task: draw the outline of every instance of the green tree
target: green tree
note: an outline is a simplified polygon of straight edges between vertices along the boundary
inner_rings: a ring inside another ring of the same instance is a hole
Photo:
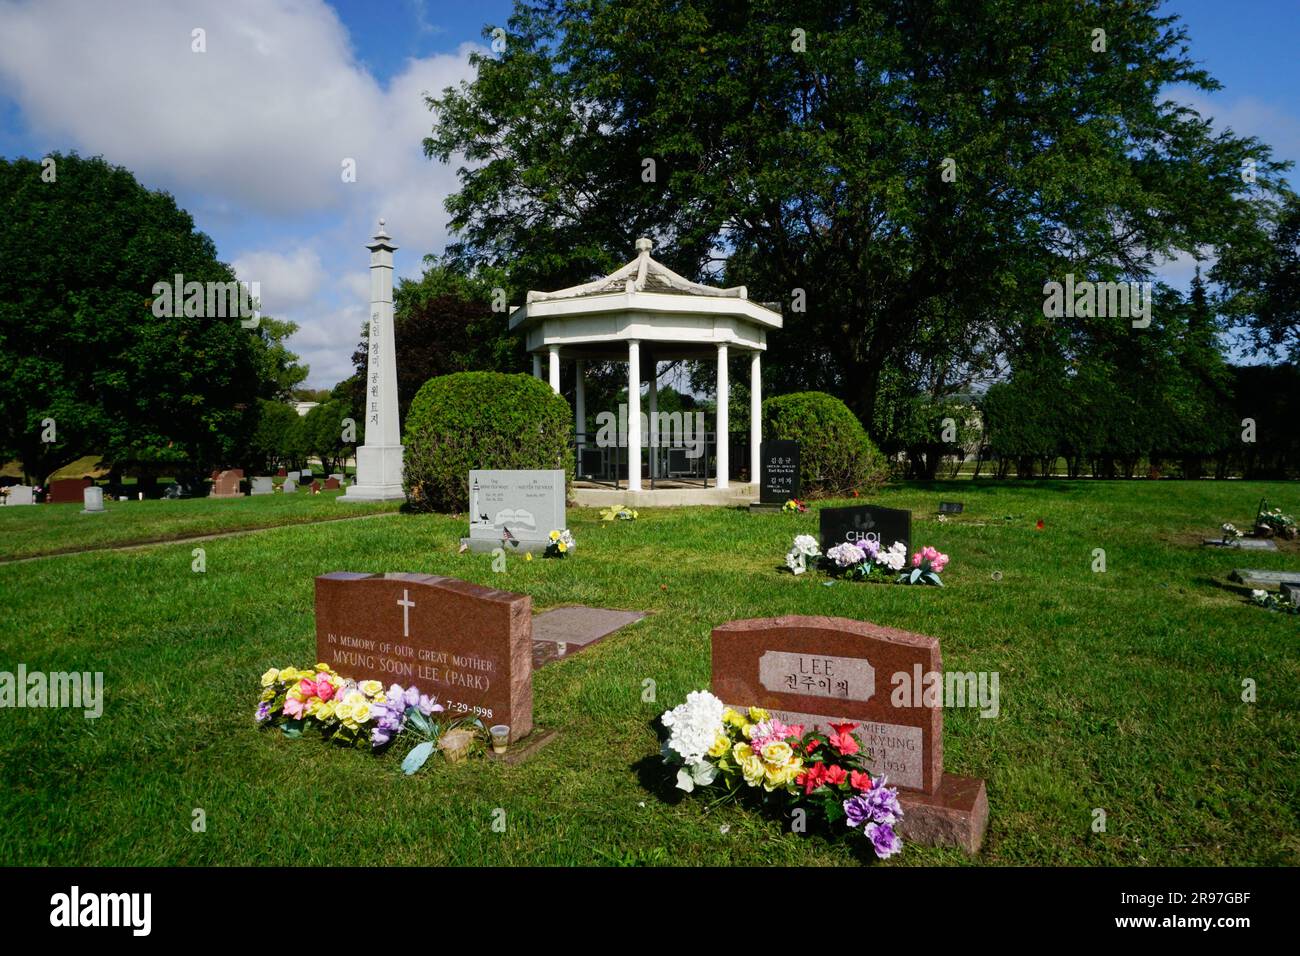
[[[231,283],[235,275],[217,259],[213,243],[168,194],[144,189],[129,172],[97,158],[53,154],[55,180],[45,181],[41,162],[26,159],[0,160],[0,365],[0,451],[22,459],[25,474],[38,480],[82,455],[99,454],[118,471],[134,468],[146,486],[160,473],[191,480],[215,467],[241,460],[256,422],[257,398],[264,392],[255,338],[237,317],[158,316],[152,308],[156,285],[182,274],[186,281]],[[56,441],[44,442],[44,419],[54,419]]]
[[[787,327],[769,338],[768,386],[774,391],[813,387],[841,394],[877,435],[894,417],[875,415],[877,403],[959,392],[1021,335],[1016,318],[1041,305],[1044,278],[1109,269],[1137,277],[1177,250],[1217,249],[1259,232],[1250,201],[1276,192],[1281,165],[1260,142],[1221,132],[1165,95],[1171,83],[1209,91],[1218,85],[1191,57],[1188,36],[1175,17],[1158,15],[1159,0],[1118,3],[1071,0],[814,0],[795,9],[778,0],[687,0],[631,5],[610,0],[517,0],[502,54],[474,56],[475,80],[428,99],[437,121],[424,146],[427,155],[447,163],[462,156],[461,189],[447,200],[456,236],[447,260],[462,269],[508,269],[512,291],[568,285],[619,265],[634,235],[656,237],[659,257],[684,275],[746,283],[753,299],[781,302]],[[1256,165],[1254,184],[1238,175],[1247,159]],[[1106,30],[1105,50],[1096,46],[1094,27]]]
[[[354,445],[343,441],[344,419],[351,416],[351,408],[345,401],[331,399],[309,410],[302,420],[302,434],[306,452],[319,458],[327,474],[335,472],[343,460],[354,452]]]

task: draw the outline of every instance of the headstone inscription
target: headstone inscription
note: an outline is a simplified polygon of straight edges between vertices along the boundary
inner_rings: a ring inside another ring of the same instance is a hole
[[[274,490],[274,485],[273,478],[269,476],[259,476],[251,478],[251,495],[264,495],[273,494]]]
[[[243,469],[230,469],[221,471],[215,476],[210,497],[218,498],[230,498],[242,496],[241,483],[244,477]]]
[[[762,443],[760,459],[760,504],[782,504],[791,499],[800,497],[800,442],[792,440],[771,440]]]
[[[986,827],[988,808],[984,781],[943,772],[942,707],[943,681],[939,642],[930,637],[843,618],[790,616],[779,618],[732,621],[712,631],[712,692],[731,707],[761,706],[785,722],[826,729],[830,723],[855,722],[870,770],[899,788],[904,811],[903,837],[932,845],[957,844],[972,853],[978,851]]]
[[[543,551],[549,542],[549,532],[566,528],[565,493],[565,471],[558,470],[471,470],[469,477],[469,501],[470,535],[461,542],[474,552],[490,551],[503,546],[509,551]]]
[[[508,724],[512,742],[528,735],[532,729],[532,638],[531,597],[433,575],[397,573],[377,575],[335,571],[316,578],[316,651],[318,659],[333,666],[342,676],[415,686],[454,713],[470,713],[481,718],[485,725]]]
[[[911,552],[911,511],[870,505],[822,509],[819,515],[820,543],[823,552],[845,541],[856,542],[864,540],[875,541],[884,550],[901,541]]]
[[[66,478],[52,481],[47,485],[46,504],[83,503],[83,495],[85,488],[93,484],[91,478]]]
[[[89,486],[84,489],[83,494],[83,507],[82,514],[92,514],[105,513],[104,502],[104,489],[96,486]]]

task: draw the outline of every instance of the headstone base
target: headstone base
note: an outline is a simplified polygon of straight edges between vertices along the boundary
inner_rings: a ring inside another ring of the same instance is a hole
[[[754,502],[749,504],[749,512],[754,513],[759,512],[766,513],[781,512],[783,504],[771,503]]]
[[[1243,538],[1225,542],[1220,539],[1204,539],[1204,546],[1210,547],[1233,548],[1243,550],[1267,550],[1274,551],[1278,550],[1275,542],[1269,539],[1249,538]]]
[[[925,846],[957,846],[973,856],[981,848],[988,821],[988,805],[985,780],[944,773],[936,793],[899,790],[899,798],[904,814],[898,833],[905,841]]]
[[[80,514],[105,514],[107,513],[106,509],[101,508],[99,509],[84,509],[80,511]]]
[[[517,546],[510,542],[505,542],[501,539],[473,538],[460,538],[461,550],[467,550],[473,553],[490,553],[498,548],[502,548],[507,555],[530,552],[536,554],[544,553],[549,542],[545,541],[530,541],[520,540]]]

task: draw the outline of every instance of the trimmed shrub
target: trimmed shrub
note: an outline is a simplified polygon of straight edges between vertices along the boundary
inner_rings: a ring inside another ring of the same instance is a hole
[[[762,426],[765,439],[789,439],[800,441],[801,493],[807,497],[828,497],[875,490],[883,484],[888,471],[884,457],[868,437],[860,421],[841,400],[823,392],[810,391],[776,396],[764,401],[762,407]]]
[[[567,490],[572,481],[573,457],[570,443],[574,420],[567,402],[542,381],[529,375],[488,372],[461,372],[429,379],[415,396],[408,411],[404,439],[404,489],[411,507],[418,511],[464,512],[468,506],[468,478],[470,469],[565,469]]]

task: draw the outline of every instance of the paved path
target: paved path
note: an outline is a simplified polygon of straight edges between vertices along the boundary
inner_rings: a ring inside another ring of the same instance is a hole
[[[191,543],[236,536],[343,521],[361,521],[398,515],[399,510],[372,514],[294,522],[276,525],[241,529],[175,538],[159,538],[118,545],[109,545],[61,550],[38,555],[8,558],[0,558],[0,565],[11,564],[105,551],[127,551],[159,546]]]

